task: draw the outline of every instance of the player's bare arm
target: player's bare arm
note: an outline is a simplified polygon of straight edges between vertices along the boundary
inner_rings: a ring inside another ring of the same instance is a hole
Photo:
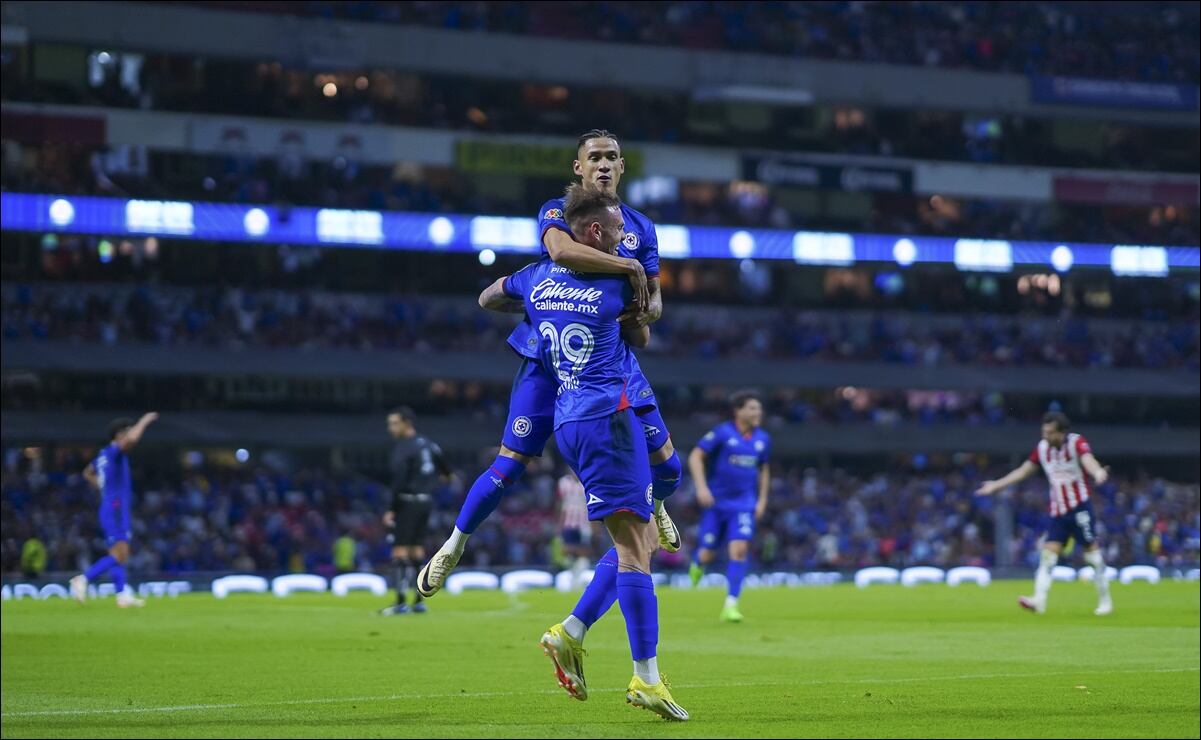
[[[770,468],[768,463],[762,463],[759,468],[758,489],[758,498],[755,509],[755,515],[756,521],[761,520],[766,511],[770,487]]]
[[[83,469],[82,474],[84,477],[93,488],[100,489],[99,480],[94,465],[90,463]]]
[[[714,504],[714,498],[708,486],[705,469],[707,455],[704,450],[695,446],[689,455],[688,462],[689,470],[695,485],[698,504],[703,508],[708,508]]]
[[[506,276],[498,279],[481,293],[478,299],[480,307],[494,312],[520,314],[525,314],[524,302],[509,296],[504,293],[503,287]]]
[[[1081,464],[1097,484],[1104,484],[1108,479],[1108,470],[1100,464],[1092,453],[1085,453],[1080,459]]]
[[[1038,470],[1038,466],[1026,459],[1023,464],[1000,479],[985,481],[976,491],[976,495],[990,495],[1009,486],[1016,484],[1035,474]]]
[[[638,323],[636,319],[631,319],[626,321],[621,321],[621,335],[623,340],[632,347],[641,349],[646,347],[649,343],[650,335],[650,329],[644,324]]]
[[[650,303],[648,280],[643,267],[638,260],[616,256],[577,242],[571,235],[559,228],[549,228],[543,236],[543,243],[551,259],[557,264],[579,272],[623,275],[628,278],[634,291],[634,303],[640,307],[647,307]]]
[[[159,418],[157,412],[151,412],[143,415],[133,426],[128,429],[117,443],[121,450],[125,452],[131,449],[139,443],[142,436],[148,426]]]
[[[633,320],[644,326],[648,325],[657,321],[661,318],[663,310],[663,303],[659,278],[655,276],[648,279],[649,302],[646,310],[639,310],[637,306],[633,306],[625,311],[618,319],[623,322]]]

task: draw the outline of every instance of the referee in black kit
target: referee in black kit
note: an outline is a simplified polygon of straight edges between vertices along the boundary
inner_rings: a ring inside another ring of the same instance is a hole
[[[383,521],[390,531],[388,539],[392,546],[392,559],[395,571],[396,603],[380,611],[382,615],[394,615],[408,612],[407,593],[415,584],[416,572],[426,556],[423,545],[433,504],[432,493],[438,483],[448,481],[451,473],[440,446],[416,432],[414,411],[403,406],[392,410],[387,417],[388,432],[397,441],[390,456],[392,504]],[[421,613],[427,611],[421,596],[417,591],[411,611]]]

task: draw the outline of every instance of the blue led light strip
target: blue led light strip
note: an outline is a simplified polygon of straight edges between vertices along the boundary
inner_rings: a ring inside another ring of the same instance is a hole
[[[540,251],[535,219],[485,216],[262,206],[176,201],[125,200],[109,198],[1,193],[0,198],[0,227],[4,230],[122,236],[150,236],[247,243],[344,246],[446,252],[477,252],[486,249],[535,255]],[[662,258],[754,259],[785,260],[808,265],[847,265],[864,262],[880,262],[906,266],[913,264],[951,264],[964,271],[1009,272],[1016,266],[1041,266],[1062,272],[1079,267],[1109,267],[1115,274],[1163,276],[1174,270],[1201,268],[1201,250],[1196,247],[1010,241],[979,239],[658,225],[657,230]]]

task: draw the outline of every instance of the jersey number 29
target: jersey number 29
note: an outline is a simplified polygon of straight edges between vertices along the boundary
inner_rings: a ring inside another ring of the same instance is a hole
[[[564,388],[578,388],[578,376],[589,360],[595,346],[594,336],[588,327],[579,323],[570,323],[559,332],[551,322],[543,321],[539,326],[539,333],[550,342],[553,364],[558,373],[558,377]],[[562,368],[564,362],[568,363],[569,369]]]

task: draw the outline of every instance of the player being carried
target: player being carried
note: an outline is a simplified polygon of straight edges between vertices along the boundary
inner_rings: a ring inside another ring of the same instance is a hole
[[[510,346],[522,359],[512,388],[509,413],[498,456],[470,487],[450,537],[418,574],[418,590],[427,598],[438,592],[462,556],[470,535],[495,510],[503,496],[523,475],[532,458],[540,456],[554,429],[557,380],[539,363],[538,348],[542,337],[527,316],[507,339]],[[621,320],[643,328],[662,314],[657,238],[654,225],[646,216],[624,204],[619,205],[625,229],[613,254],[579,242],[565,219],[565,197],[557,197],[544,203],[538,215],[543,259],[580,273],[613,276],[630,281],[635,303],[623,311]],[[628,393],[646,435],[654,487],[655,515],[661,546],[673,552],[680,548],[680,535],[661,502],[677,489],[683,468],[654,397],[654,393],[633,352],[626,353],[630,382]],[[605,130],[592,130],[579,137],[573,169],[583,188],[614,195],[626,166],[616,136]],[[521,314],[527,312],[522,303],[496,293],[486,309]]]
[[[763,415],[762,403],[753,391],[739,391],[730,398],[733,419],[719,425],[705,435],[689,455],[689,470],[695,484],[698,504],[704,510],[698,531],[698,541],[689,571],[693,586],[698,584],[707,565],[714,559],[715,551],[723,542],[728,543],[728,561],[727,572],[728,594],[720,616],[723,621],[740,622],[743,618],[737,606],[743,580],[747,572],[748,545],[753,536],[756,524],[766,512],[770,482],[769,458],[771,447],[770,435],[760,428]]]
[[[616,599],[625,619],[635,671],[626,691],[626,701],[670,720],[688,720],[688,713],[675,703],[657,666],[658,608],[649,564],[659,539],[653,519],[655,501],[645,433],[629,396],[637,378],[632,372],[630,344],[641,347],[649,341],[649,329],[624,311],[633,293],[624,279],[603,275],[584,275],[545,259],[497,281],[481,295],[481,305],[492,305],[505,298],[522,300],[539,337],[539,361],[557,384],[553,424],[560,452],[583,484],[589,520],[602,520],[616,545],[601,563],[570,619],[583,624],[600,616]],[[568,192],[563,215],[576,238],[598,250],[613,252],[623,235],[624,221],[619,199],[611,193],[572,184]],[[558,623],[543,635],[542,645],[555,662],[559,682],[577,699],[587,698],[579,644]]]
[[[69,581],[71,595],[82,604],[87,598],[87,585],[110,571],[116,592],[116,605],[121,608],[144,606],[144,601],[133,596],[127,587],[125,565],[129,555],[132,536],[131,516],[132,500],[132,482],[127,452],[138,444],[146,428],[158,418],[158,413],[146,413],[136,423],[126,417],[115,420],[109,425],[109,442],[83,472],[86,479],[101,492],[99,518],[110,553],[94,563],[85,573],[74,577]]]
[[[1022,607],[1040,614],[1045,612],[1048,593],[1052,584],[1052,572],[1069,537],[1073,537],[1085,547],[1084,560],[1094,568],[1094,582],[1098,596],[1098,605],[1094,613],[1099,616],[1108,615],[1113,611],[1105,563],[1096,535],[1094,515],[1091,502],[1092,490],[1088,475],[1099,484],[1107,482],[1108,473],[1095,458],[1087,441],[1082,435],[1069,432],[1070,422],[1065,414],[1053,410],[1042,418],[1042,439],[1021,466],[999,479],[984,482],[977,491],[977,495],[990,495],[1034,475],[1041,464],[1049,483],[1051,521],[1035,578],[1035,592],[1032,597],[1020,596],[1019,603]]]

